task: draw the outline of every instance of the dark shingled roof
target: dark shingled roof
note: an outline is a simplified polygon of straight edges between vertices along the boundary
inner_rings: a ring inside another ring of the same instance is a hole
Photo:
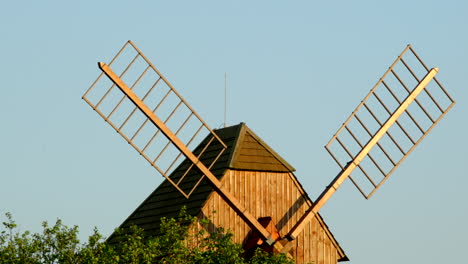
[[[243,122],[235,126],[214,130],[227,147],[210,171],[220,180],[227,169],[232,169],[258,171],[289,172],[296,170],[284,160],[248,128]],[[145,230],[148,235],[157,235],[159,231],[160,221],[161,217],[173,218],[177,216],[184,205],[190,215],[197,215],[213,190],[204,178],[187,200],[168,180],[164,180],[149,196],[123,223],[120,228],[125,229],[133,225],[137,225]],[[222,147],[220,143],[214,141],[215,143],[210,144],[200,159],[203,164],[207,165],[216,157]],[[184,191],[189,191],[194,184],[200,179],[201,173],[194,169],[189,172],[180,185]],[[174,180],[179,179],[191,163],[185,159],[169,177]],[[194,151],[195,154],[199,153],[203,146],[207,144],[209,135]],[[112,235],[110,239],[112,242]]]

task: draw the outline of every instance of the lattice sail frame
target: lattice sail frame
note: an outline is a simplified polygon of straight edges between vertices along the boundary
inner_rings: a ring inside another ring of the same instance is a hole
[[[119,78],[131,85],[130,89],[140,98],[142,102],[150,108],[152,113],[160,118],[163,122],[182,142],[209,169],[213,166],[226,149],[226,145],[222,141],[153,65],[139,49],[129,40],[115,56],[108,65],[99,63],[100,68],[113,66],[111,71],[115,71]],[[179,191],[188,199],[205,176],[203,172],[196,182],[185,182],[186,176],[197,169],[193,163],[181,168],[181,163],[186,157],[157,126],[153,124],[140,108],[135,105],[128,96],[121,91],[118,86],[107,78],[102,78],[105,74],[104,70],[85,93],[82,98],[132,146],[163,176]],[[207,135],[211,135],[210,140],[204,144],[204,149],[194,149]],[[221,146],[215,153],[206,151],[211,144],[217,144]],[[175,173],[176,169],[184,172]]]
[[[367,143],[371,141],[378,131],[394,113],[398,108],[415,90],[424,79],[428,78],[429,82],[417,96],[408,100],[411,105],[405,106],[404,111],[396,120],[394,125],[387,130],[382,138],[374,143],[378,146],[371,150],[357,165],[357,175],[349,177],[353,183],[365,198],[369,199],[394,171],[441,119],[453,106],[455,102],[435,77],[438,70],[437,68],[430,70],[410,46],[409,44],[405,49],[379,80],[330,140],[325,148],[340,167],[344,171],[348,164],[354,160]],[[408,89],[415,83],[413,90]],[[431,74],[431,79],[427,77]]]

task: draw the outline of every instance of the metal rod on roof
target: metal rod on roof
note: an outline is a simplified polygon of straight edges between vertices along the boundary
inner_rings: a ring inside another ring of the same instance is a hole
[[[227,74],[225,71],[224,80],[224,127],[226,127],[227,111]]]

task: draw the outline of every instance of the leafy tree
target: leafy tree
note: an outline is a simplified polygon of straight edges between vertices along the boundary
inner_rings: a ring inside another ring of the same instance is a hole
[[[40,263],[52,264],[59,263],[69,264],[74,263],[91,263],[95,264],[120,263],[164,263],[168,264],[183,263],[208,263],[258,264],[262,263],[287,264],[295,263],[283,254],[275,255],[257,249],[253,257],[249,259],[244,259],[242,245],[232,242],[232,234],[220,228],[216,232],[208,233],[203,229],[193,232],[189,231],[189,225],[199,220],[187,214],[183,210],[177,219],[162,219],[160,229],[160,235],[153,237],[147,236],[142,229],[134,226],[127,230],[116,230],[116,236],[107,242],[96,228],[85,243],[81,243],[78,238],[78,226],[70,228],[64,225],[61,220],[57,220],[53,226],[49,226],[47,222],[42,223],[42,233],[18,232],[16,224],[9,213],[5,214],[7,221],[3,222],[3,229],[0,229],[0,263],[12,264],[17,263],[33,264]],[[191,241],[197,241],[196,245]]]

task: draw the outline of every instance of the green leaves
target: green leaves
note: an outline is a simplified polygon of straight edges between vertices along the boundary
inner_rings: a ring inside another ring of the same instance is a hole
[[[262,263],[285,264],[295,263],[284,255],[273,255],[258,249],[253,257],[247,260],[242,257],[244,252],[241,245],[233,242],[231,233],[219,228],[214,232],[208,233],[203,228],[193,229],[197,222],[204,226],[204,221],[188,215],[183,208],[177,219],[161,219],[160,235],[155,237],[148,236],[143,229],[134,226],[127,230],[117,230],[112,238],[112,242],[106,241],[96,228],[86,243],[81,243],[78,238],[78,226],[70,228],[64,225],[60,219],[52,227],[45,221],[42,225],[43,229],[41,233],[19,232],[16,224],[9,213],[5,214],[7,221],[3,222],[0,231],[0,263],[12,264],[16,263],[37,264],[41,263],[50,264],[62,263],[66,264],[77,263],[104,264],[117,263],[133,264],[147,263],[182,264],[186,263],[205,264],[231,263],[236,264],[258,264]]]

